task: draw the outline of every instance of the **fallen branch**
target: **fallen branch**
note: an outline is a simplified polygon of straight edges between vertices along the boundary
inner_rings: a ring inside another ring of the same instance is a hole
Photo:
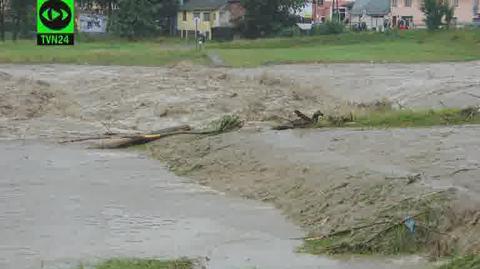
[[[174,132],[159,134],[143,135],[131,137],[124,137],[116,139],[109,139],[114,141],[107,141],[106,143],[102,143],[92,148],[103,149],[111,149],[126,148],[132,146],[146,144],[157,140],[163,138],[171,136],[184,134],[195,135],[210,135],[217,134],[217,131],[172,131]]]
[[[94,140],[108,139],[111,138],[117,134],[107,134],[109,135],[97,136],[92,137],[78,138],[69,140],[65,140],[58,142],[61,144],[71,143],[82,142]]]
[[[298,119],[292,120],[277,126],[272,127],[273,130],[282,130],[300,128],[306,128],[313,127],[318,121],[319,117],[323,117],[324,115],[321,111],[317,111],[313,114],[311,118],[307,116],[303,113],[298,110],[294,110],[295,115],[299,118]]]
[[[292,238],[295,239],[302,239],[306,241],[320,240],[345,234],[348,233],[353,233],[353,231],[361,230],[364,229],[379,225],[392,223],[390,222],[392,221],[383,221],[381,222],[377,222],[360,226],[358,226],[338,231],[330,233],[329,234],[316,237],[310,237]]]
[[[121,138],[98,145],[96,148],[108,149],[125,148],[131,146],[140,145],[152,142],[162,138],[169,137],[169,136],[185,134],[190,135],[216,135],[241,128],[244,123],[236,116],[226,115],[222,119],[212,122],[210,130],[200,131],[192,131],[190,126],[179,126],[160,130],[149,134],[133,136],[134,137]]]
[[[298,110],[295,110],[294,112],[297,116],[298,117],[302,119],[307,122],[312,122],[312,119],[311,118],[307,116],[303,113]]]
[[[82,142],[86,141],[97,140],[111,139],[118,138],[134,138],[144,136],[140,133],[136,134],[125,134],[121,135],[121,134],[120,134],[111,133],[100,136],[98,136],[79,138],[58,142],[62,144],[69,143]],[[187,125],[181,125],[179,126],[171,127],[163,129],[148,133],[147,135],[155,135],[166,134],[174,132],[183,131],[190,131],[191,127]]]

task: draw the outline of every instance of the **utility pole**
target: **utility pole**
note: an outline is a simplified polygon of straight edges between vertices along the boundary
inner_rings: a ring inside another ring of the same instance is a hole
[[[195,17],[194,19],[195,25],[195,38],[196,50],[198,50],[198,26],[199,18]]]
[[[332,21],[335,21],[335,0],[332,0],[332,17],[331,15]]]

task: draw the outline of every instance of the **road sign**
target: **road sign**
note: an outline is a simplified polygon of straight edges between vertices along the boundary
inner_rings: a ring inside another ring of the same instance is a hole
[[[73,45],[74,43],[75,17],[74,12],[74,0],[37,0],[37,45]]]

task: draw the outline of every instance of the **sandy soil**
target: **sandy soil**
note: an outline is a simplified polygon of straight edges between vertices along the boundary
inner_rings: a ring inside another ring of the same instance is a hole
[[[217,189],[242,196],[271,202],[284,211],[287,216],[313,233],[323,233],[362,222],[403,199],[417,196],[437,190],[449,190],[450,198],[462,201],[453,203],[442,229],[462,238],[458,242],[459,250],[480,250],[480,212],[477,202],[479,195],[480,143],[477,126],[382,130],[319,130],[278,132],[266,131],[272,121],[290,117],[294,109],[310,112],[317,110],[336,111],[350,103],[369,102],[386,98],[400,107],[461,107],[480,104],[480,63],[457,63],[404,65],[400,64],[302,65],[276,66],[253,69],[211,69],[182,64],[166,68],[68,66],[36,66],[0,65],[0,137],[19,137],[53,139],[111,132],[149,131],[182,123],[200,127],[223,114],[238,113],[246,123],[241,131],[214,137],[203,138],[179,136],[159,141],[151,147],[152,153],[167,163],[179,173],[187,175]],[[399,218],[410,212],[397,212]]]

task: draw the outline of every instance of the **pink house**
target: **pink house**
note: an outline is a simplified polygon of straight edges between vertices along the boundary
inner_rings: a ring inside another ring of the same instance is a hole
[[[406,20],[413,21],[414,27],[419,26],[421,27],[425,25],[424,20],[424,15],[421,10],[421,6],[422,0],[391,0],[391,18],[394,25],[401,20]],[[451,4],[455,6],[455,16],[454,23],[461,25],[473,23],[473,18],[480,16],[478,15],[478,8],[475,12],[475,5],[478,5],[478,0],[451,0]]]
[[[312,0],[312,18],[313,22],[317,23],[324,22],[332,18],[333,10],[338,8],[338,11],[342,20],[345,20],[349,18],[348,12],[349,8],[353,3],[354,0]]]

